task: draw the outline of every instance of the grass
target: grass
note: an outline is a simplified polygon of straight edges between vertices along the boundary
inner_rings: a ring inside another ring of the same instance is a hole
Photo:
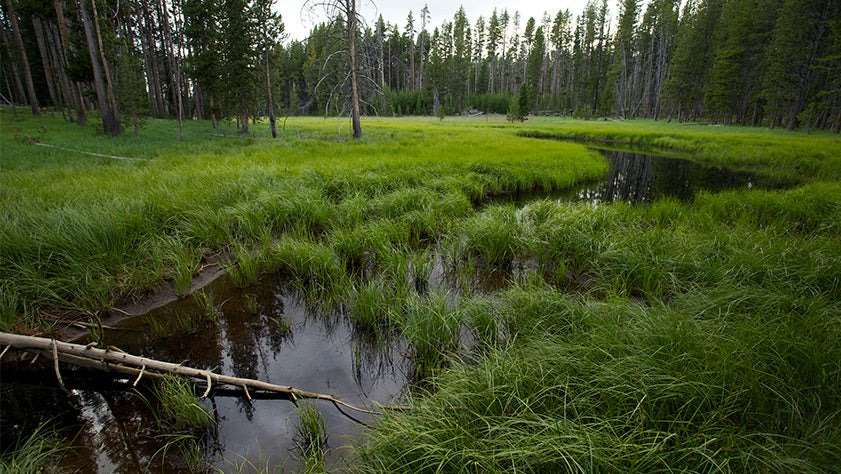
[[[190,432],[209,429],[215,426],[215,422],[205,406],[198,401],[192,386],[186,379],[176,376],[166,375],[151,389],[155,401],[154,405],[160,425],[168,432]]]
[[[23,439],[18,439],[14,446],[4,446],[4,451],[0,461],[0,473],[9,474],[17,473],[24,474],[32,474],[46,472],[59,472],[53,468],[58,461],[70,448],[62,442],[56,434],[51,432],[47,424],[41,424],[28,436]]]
[[[105,137],[52,120],[12,119],[3,112],[3,156],[0,193],[0,273],[2,330],[45,330],[67,311],[94,312],[170,279],[184,291],[206,255],[232,255],[227,268],[241,286],[251,286],[263,272],[282,272],[314,300],[345,306],[359,329],[384,342],[399,331],[418,377],[424,378],[425,396],[411,399],[412,411],[386,413],[359,446],[360,470],[375,472],[832,472],[841,462],[841,143],[836,136],[636,121],[616,124],[538,118],[517,126],[481,119],[368,119],[365,140],[350,143],[335,134],[334,123],[308,118],[293,119],[301,135],[276,141],[212,139],[207,123],[187,123],[184,144],[163,138],[174,129],[171,122],[148,121],[149,140]],[[696,160],[761,172],[801,184],[787,191],[743,190],[699,194],[690,203],[664,199],[645,206],[572,204],[541,198],[522,206],[493,203],[493,197],[559,190],[605,175],[606,162],[580,144],[527,138],[537,135],[643,145],[690,155]],[[34,136],[62,147],[84,142],[97,151],[152,160],[119,162],[39,148],[19,137]],[[465,357],[461,350],[472,339],[477,350]]]
[[[612,123],[565,120],[561,121],[538,118],[532,122],[522,125],[518,132],[521,136],[605,143],[614,145],[639,146],[658,149],[668,153],[678,153],[722,166],[773,174],[796,182],[835,181],[841,180],[841,164],[837,159],[841,143],[838,136],[824,131],[813,135],[749,127],[726,127],[664,123],[650,120],[637,120],[618,123]]]
[[[317,261],[294,258],[292,271],[308,271],[307,278],[332,277],[333,266],[358,258],[361,251],[375,258],[382,242],[411,240],[416,245],[433,241],[451,222],[473,212],[469,201],[497,192],[560,189],[607,172],[605,162],[580,146],[548,142],[536,144],[492,128],[474,127],[468,132],[436,123],[372,122],[368,139],[358,143],[336,142],[331,124],[315,119],[296,119],[299,127],[309,130],[301,137],[275,141],[219,139],[205,122],[187,123],[185,143],[170,141],[172,122],[149,120],[143,137],[107,137],[90,129],[70,127],[59,118],[14,118],[2,111],[3,130],[0,134],[4,150],[0,194],[1,285],[13,296],[3,298],[4,329],[45,326],[54,321],[55,308],[92,313],[113,304],[120,295],[142,294],[162,280],[171,279],[184,294],[203,257],[233,247],[242,259],[243,282],[253,281],[253,266],[243,251],[268,237],[289,236],[277,245],[279,253],[321,249],[323,236],[377,234],[377,239],[342,248],[341,261],[327,262],[322,251]],[[96,152],[146,159],[150,161],[118,161],[36,146],[24,138],[37,135],[40,142],[77,149],[80,142]]]
[[[323,417],[317,408],[312,403],[306,402],[301,402],[297,409],[299,417],[299,421],[295,428],[296,432],[295,438],[299,454],[303,462],[303,472],[325,472],[325,466],[324,455],[327,448],[327,440],[328,436],[325,422]]]

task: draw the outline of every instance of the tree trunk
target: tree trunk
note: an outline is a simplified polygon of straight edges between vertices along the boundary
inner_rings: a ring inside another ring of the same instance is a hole
[[[102,117],[104,131],[109,134],[118,135],[121,131],[121,126],[115,111],[111,109],[111,105],[107,93],[106,86],[101,68],[98,48],[98,44],[95,38],[92,23],[93,23],[87,9],[86,0],[79,0],[80,12],[87,42],[91,61],[94,78],[94,86],[96,91],[98,108]]]
[[[0,345],[38,354],[53,360],[54,370],[59,382],[63,384],[60,375],[59,360],[83,367],[128,374],[136,376],[135,383],[139,382],[144,375],[157,379],[163,374],[171,374],[189,378],[206,384],[205,397],[209,394],[212,384],[242,387],[249,398],[248,389],[288,394],[294,400],[301,398],[326,400],[338,405],[360,412],[374,414],[374,412],[353,406],[332,396],[269,383],[256,380],[222,375],[210,371],[133,355],[112,348],[101,349],[90,346],[68,343],[45,338],[0,332]]]
[[[173,40],[173,36],[169,21],[169,15],[166,9],[166,5],[160,0],[159,1],[158,8],[162,16],[161,21],[163,24],[165,52],[170,72],[170,84],[176,95],[175,99],[177,110],[177,117],[179,124],[179,140],[183,142],[183,116],[182,95],[180,86],[180,73],[177,62],[172,51],[174,45]]]
[[[67,57],[71,47],[69,37],[69,32],[66,23],[63,11],[63,4],[62,0],[54,0],[54,5],[56,13],[58,25],[58,33],[60,38],[62,54],[62,59],[61,64],[63,67],[67,66]],[[74,81],[70,81],[68,76],[67,81],[71,88],[69,92],[73,99],[73,101],[76,105],[77,117],[77,125],[84,126],[87,122],[87,109],[80,85]]]
[[[122,133],[122,127],[119,116],[119,111],[114,91],[113,82],[107,60],[106,59],[104,45],[101,35],[99,21],[99,17],[96,6],[96,0],[91,0],[93,19],[96,34],[97,44],[104,74],[106,91],[106,97],[109,103],[112,116],[113,126],[113,134],[118,135]]]
[[[14,117],[17,117],[17,109],[15,103],[14,98],[12,95],[11,87],[8,78],[8,72],[3,69],[2,71],[5,77],[5,81],[7,89],[9,96],[9,100],[11,107],[12,105],[13,113]]]
[[[40,115],[40,110],[35,92],[30,69],[18,23],[12,0],[7,0],[8,15],[18,47],[18,51],[23,69],[26,89],[33,115]]]
[[[348,52],[350,59],[351,98],[353,139],[360,139],[362,135],[357,81],[356,58],[356,29],[357,23],[356,4],[356,0],[344,0],[346,4],[346,9],[348,13]]]
[[[10,60],[9,63],[11,67],[16,92],[21,103],[26,103],[26,93],[21,80],[17,64],[14,60]],[[10,59],[13,58],[9,39],[6,34],[5,28],[0,28],[0,34],[2,34],[2,38],[7,55]],[[14,97],[9,98],[12,102],[16,101]]]
[[[214,97],[212,93],[209,93],[208,96],[211,120],[213,129],[217,129],[217,120],[215,110]]]
[[[55,107],[62,109],[62,113],[64,113],[62,104],[58,99],[57,90],[52,71],[56,69],[52,66],[45,42],[44,32],[41,26],[40,18],[33,16],[31,19],[36,39],[37,46],[40,54],[42,66],[47,85],[48,92],[52,103]]]
[[[277,138],[276,121],[273,105],[270,70],[269,63],[269,48],[266,44],[265,60],[266,82],[267,90],[268,108],[270,127],[272,135],[272,138]]]
[[[150,97],[153,103],[152,112],[157,117],[161,117],[167,113],[166,101],[164,100],[161,85],[161,75],[155,48],[156,43],[151,31],[158,26],[153,20],[146,0],[141,0],[140,3],[144,21],[145,35],[142,35],[145,41],[144,54],[146,64],[147,79],[149,83]]]
[[[51,22],[43,21],[42,23],[45,35],[47,39],[48,52],[51,58],[52,64],[57,81],[58,95],[65,107],[70,118],[71,122],[77,122],[73,113],[77,104],[75,100],[74,86],[67,76],[64,67],[65,62],[61,46],[61,39],[55,24]]]

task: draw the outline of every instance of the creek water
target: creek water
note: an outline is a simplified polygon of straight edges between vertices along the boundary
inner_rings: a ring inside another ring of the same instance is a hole
[[[146,316],[127,319],[115,330],[105,331],[104,342],[125,352],[206,369],[213,369],[218,373],[259,380],[332,395],[357,406],[399,404],[411,386],[411,366],[406,345],[398,339],[387,345],[357,328],[343,307],[322,308],[309,302],[287,281],[275,275],[264,275],[257,286],[240,289],[225,275],[203,289],[213,302],[218,323],[201,322],[203,309],[195,298],[185,298],[149,312]],[[10,446],[16,433],[32,428],[33,420],[49,420],[76,436],[71,441],[75,448],[63,457],[64,469],[79,472],[181,472],[186,468],[178,456],[164,456],[160,451],[166,440],[148,406],[132,391],[123,387],[99,386],[95,377],[87,379],[68,370],[65,376],[69,391],[58,388],[51,370],[4,376],[0,389],[0,400],[3,446]],[[280,399],[248,399],[218,393],[203,402],[216,419],[218,428],[202,436],[201,448],[205,460],[228,472],[247,461],[257,466],[283,466],[287,470],[297,469],[300,457],[299,415],[293,402]],[[701,165],[691,161],[630,152],[602,150],[611,165],[606,180],[552,196],[560,201],[647,203],[666,196],[689,202],[698,191],[743,188],[781,188],[787,184],[755,174]],[[353,456],[350,442],[367,429],[339,413],[330,402],[313,402],[323,417],[328,432],[327,464],[341,465]],[[436,256],[429,286],[446,291],[459,291],[446,282],[440,256]],[[495,272],[472,284],[489,292],[505,284]],[[547,196],[543,195],[510,198],[523,202]],[[353,414],[362,421],[370,421],[365,415]]]
[[[657,199],[671,198],[683,201],[691,201],[699,191],[716,192],[733,189],[780,189],[790,187],[789,183],[761,174],[702,164],[691,160],[654,155],[644,153],[603,149],[595,149],[605,156],[609,163],[609,173],[605,180],[562,193],[560,197],[565,200],[579,202],[613,202],[622,201],[634,204],[649,203]]]
[[[194,298],[184,298],[106,331],[105,342],[129,353],[206,369],[214,369],[217,373],[259,380],[332,395],[356,406],[399,403],[407,387],[407,364],[401,343],[379,344],[366,333],[360,332],[340,308],[321,308],[307,303],[304,297],[279,276],[266,275],[256,287],[238,289],[226,275],[201,290],[214,302],[220,323],[202,323],[202,308]],[[81,431],[72,444],[80,446],[65,456],[64,467],[75,472],[183,472],[186,467],[176,456],[164,456],[159,452],[165,441],[146,403],[131,391],[86,386],[87,382],[75,382],[68,367],[63,374],[71,390],[67,393],[56,387],[54,375],[47,371],[38,376],[46,380],[18,381],[12,391],[5,382],[2,396],[4,423],[21,425],[32,419],[48,419],[60,415],[59,425]],[[203,434],[200,445],[206,460],[227,472],[246,460],[256,465],[284,466],[284,470],[296,470],[300,456],[299,415],[292,401],[281,399],[255,399],[215,394],[203,402],[218,422],[218,430]],[[341,414],[330,402],[312,402],[322,416],[328,431],[326,463],[339,465],[352,456],[347,446],[366,428]],[[370,422],[370,415],[348,411],[357,420]]]

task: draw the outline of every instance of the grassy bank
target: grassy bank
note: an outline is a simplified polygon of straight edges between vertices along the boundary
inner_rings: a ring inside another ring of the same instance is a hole
[[[537,119],[511,127],[500,117],[444,120],[370,119],[361,142],[347,142],[334,120],[292,119],[282,140],[222,138],[205,123],[188,123],[183,144],[172,121],[148,121],[144,136],[111,138],[52,119],[15,118],[2,114],[3,155],[0,194],[0,276],[3,329],[47,329],[59,318],[100,311],[126,295],[139,295],[164,280],[184,292],[207,255],[223,254],[234,279],[246,287],[268,271],[289,274],[316,299],[344,302],[360,328],[383,338],[397,334],[406,339],[417,376],[427,378],[410,411],[389,413],[358,447],[363,462],[356,468],[379,472],[653,472],[831,472],[841,461],[841,145],[836,137],[644,122],[608,123]],[[692,202],[658,201],[648,206],[571,204],[539,199],[524,206],[486,202],[492,196],[564,189],[607,173],[605,161],[582,145],[527,138],[536,135],[646,144],[693,154],[693,159],[758,171],[804,183],[788,191],[743,190],[699,195]],[[37,146],[28,137],[59,146],[144,160],[115,160]],[[476,344],[470,357],[454,357],[465,329]],[[427,286],[437,257],[446,284]]]
[[[334,234],[366,239],[364,226],[382,226],[387,239],[404,239],[407,233],[417,240],[432,238],[453,221],[472,212],[471,202],[498,192],[560,189],[605,173],[607,165],[595,154],[575,145],[548,143],[536,144],[491,128],[451,129],[436,123],[393,122],[371,127],[366,141],[346,143],[335,131],[336,122],[317,119],[298,119],[287,125],[287,138],[276,141],[216,137],[220,133],[234,134],[231,129],[212,130],[207,123],[187,123],[187,141],[178,144],[172,121],[149,121],[143,136],[106,137],[89,128],[79,129],[56,118],[13,118],[4,113],[0,239],[2,243],[2,328],[46,326],[56,317],[73,312],[92,313],[112,305],[119,295],[140,294],[162,280],[171,280],[184,291],[204,256],[235,246],[291,234],[321,243]],[[35,141],[61,147],[137,159],[116,160],[35,145]],[[353,242],[359,252],[365,242]]]
[[[601,122],[567,121],[537,118],[533,121],[523,125],[518,133],[522,136],[647,147],[669,153],[678,153],[721,166],[771,174],[793,181],[841,180],[841,164],[837,158],[841,152],[841,137],[825,132],[820,132],[813,135],[790,133],[784,130],[771,130],[749,127],[728,127],[657,122],[653,121]]]
[[[839,235],[841,186],[817,185],[782,193],[729,193],[701,196],[691,205],[665,201],[644,208],[616,205],[595,208],[542,201],[526,207],[510,231],[520,243],[518,256],[529,256],[541,278],[519,277],[510,288],[490,295],[474,295],[465,302],[471,321],[492,321],[480,361],[440,372],[428,396],[414,399],[415,410],[407,414],[389,414],[362,448],[364,463],[373,472],[613,472],[832,472],[841,462],[841,242]],[[482,243],[467,229],[456,238],[466,243],[465,258],[485,259]],[[504,221],[511,208],[491,208],[469,219]],[[556,268],[565,268],[575,275],[550,286]]]

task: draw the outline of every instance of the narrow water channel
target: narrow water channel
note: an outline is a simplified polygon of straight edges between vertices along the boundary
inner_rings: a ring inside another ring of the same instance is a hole
[[[637,152],[621,151],[595,148],[608,160],[610,166],[608,175],[604,181],[585,185],[561,194],[562,199],[575,202],[625,202],[633,204],[649,203],[662,198],[671,198],[686,202],[692,201],[697,193],[702,191],[715,192],[734,189],[777,189],[788,188],[791,184],[760,174],[707,165],[691,160],[654,155]]]

